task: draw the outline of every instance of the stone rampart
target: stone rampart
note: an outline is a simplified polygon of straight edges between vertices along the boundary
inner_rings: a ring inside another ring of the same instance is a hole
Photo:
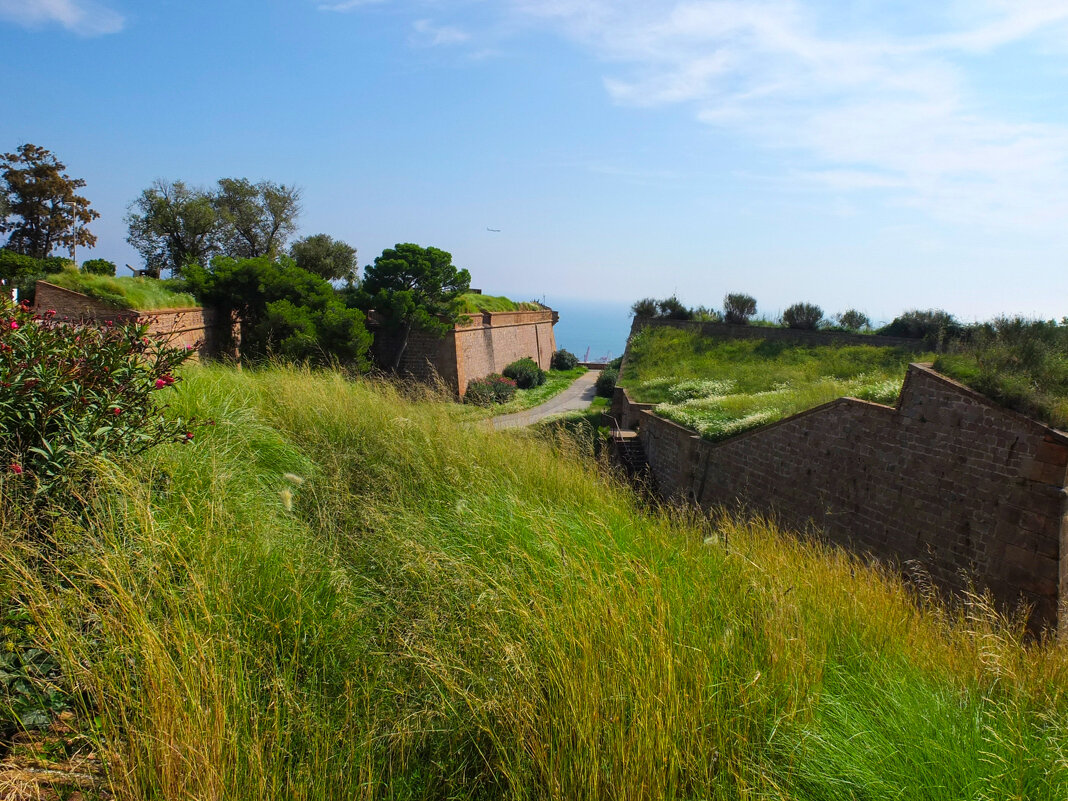
[[[1068,566],[1062,558],[1068,551],[1067,435],[1003,407],[924,365],[912,364],[895,408],[846,397],[715,444],[647,409],[636,409],[624,391],[618,393],[614,406],[624,419],[639,418],[639,434],[658,492],[707,507],[743,505],[756,512],[770,514],[791,528],[817,531],[828,541],[890,562],[924,570],[945,590],[988,589],[1001,606],[1012,608],[1023,602],[1033,608],[1032,626],[1066,626],[1060,600],[1068,597]]]
[[[416,330],[410,333],[407,347],[401,361],[399,372],[423,380],[438,379],[458,395],[463,395],[470,381],[494,373],[499,373],[509,364],[523,357],[531,357],[544,369],[549,369],[552,355],[556,348],[553,327],[557,314],[549,308],[529,311],[499,312],[482,312],[468,315],[468,321],[456,325],[442,337]],[[375,337],[373,352],[379,365],[388,364],[398,345],[398,335],[379,324],[372,314],[368,321]]]
[[[220,331],[214,310],[201,307],[145,310],[135,310],[118,308],[90,296],[43,281],[37,281],[35,307],[38,311],[53,310],[58,318],[74,321],[90,320],[95,321],[141,319],[148,323],[150,333],[164,336],[169,345],[179,347],[186,346],[197,349],[199,356],[218,356],[225,342],[224,331]]]

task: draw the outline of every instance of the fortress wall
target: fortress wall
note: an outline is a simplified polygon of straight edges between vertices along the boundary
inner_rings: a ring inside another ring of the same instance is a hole
[[[81,293],[51,284],[45,281],[39,281],[36,286],[35,308],[40,312],[54,309],[58,318],[70,320],[113,321],[141,319],[148,323],[150,333],[163,336],[171,346],[196,348],[199,356],[212,356],[219,355],[224,344],[225,332],[216,327],[221,324],[213,310],[200,307],[150,310],[140,310],[121,309]]]
[[[1068,436],[1005,408],[922,365],[911,365],[896,408],[845,398],[718,443],[707,442],[690,431],[642,409],[639,432],[657,488],[661,493],[710,507],[742,503],[753,511],[771,514],[787,526],[802,530],[812,527],[828,541],[894,563],[922,567],[942,589],[988,588],[1001,605],[1012,608],[1022,601],[1034,607],[1032,626],[1067,624],[1058,614],[1059,598],[1068,597],[1068,569],[1062,570],[1063,541],[1068,535],[1066,480]]]

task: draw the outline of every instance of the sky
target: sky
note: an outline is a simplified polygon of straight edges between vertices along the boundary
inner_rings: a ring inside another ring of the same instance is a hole
[[[768,318],[797,301],[818,303],[828,314],[855,307],[883,321],[908,308],[946,308],[965,321],[1012,313],[1056,319],[1068,314],[1068,0],[441,0],[0,0],[1,152],[31,142],[54,151],[102,217],[91,226],[98,246],[78,254],[139,266],[138,254],[125,242],[127,206],[158,177],[208,187],[221,177],[266,179],[302,188],[301,235],[325,232],[357,247],[362,265],[397,242],[414,242],[446,249],[484,291],[520,299],[618,304],[676,293],[686,304],[719,307],[726,292],[748,292]]]

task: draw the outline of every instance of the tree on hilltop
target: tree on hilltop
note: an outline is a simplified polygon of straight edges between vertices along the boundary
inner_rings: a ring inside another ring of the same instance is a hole
[[[390,366],[395,371],[399,368],[412,329],[417,328],[443,336],[463,315],[455,308],[455,301],[469,289],[471,279],[468,270],[454,267],[451,254],[434,247],[424,248],[410,242],[387,249],[366,269],[362,289],[369,301],[379,313],[384,315],[389,326],[400,332],[400,340]]]
[[[44,260],[56,248],[63,248],[73,255],[77,246],[93,247],[97,239],[86,227],[100,215],[90,208],[90,202],[75,191],[85,186],[85,180],[72,178],[64,172],[66,166],[47,149],[28,143],[19,147],[16,152],[0,155],[3,199],[0,203],[0,233],[9,233],[6,248],[18,254]]]
[[[757,305],[756,299],[745,293],[728,293],[724,299],[724,318],[727,323],[741,325],[748,324],[750,318],[756,313]]]

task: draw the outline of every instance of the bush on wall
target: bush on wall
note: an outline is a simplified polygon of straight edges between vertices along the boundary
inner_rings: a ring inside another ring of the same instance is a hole
[[[558,350],[552,355],[551,368],[555,370],[570,370],[576,367],[578,363],[578,357],[566,350]]]
[[[597,395],[603,397],[612,397],[618,377],[618,369],[609,367],[602,370],[595,383],[595,390]]]

